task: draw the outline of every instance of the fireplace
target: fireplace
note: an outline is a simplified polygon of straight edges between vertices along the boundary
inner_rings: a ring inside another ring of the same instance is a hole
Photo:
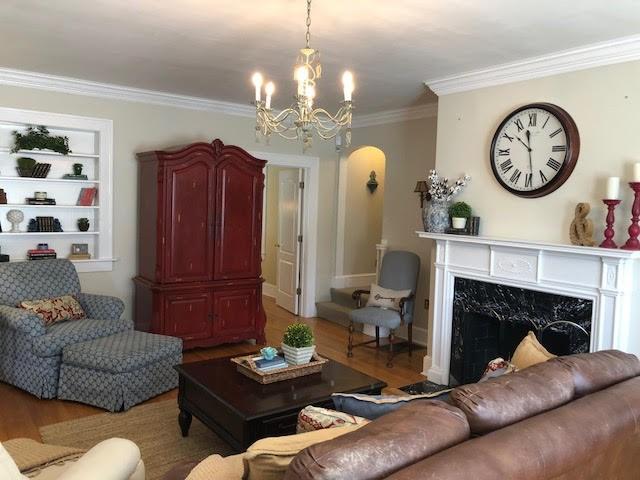
[[[453,313],[449,381],[450,386],[478,382],[489,360],[499,357],[509,359],[522,339],[532,330],[541,343],[551,352],[557,355],[588,352],[590,343],[593,302],[589,300],[457,277],[454,281]]]
[[[476,380],[487,359],[498,356],[509,357],[518,341],[529,330],[534,330],[548,350],[558,354],[573,352],[617,349],[640,356],[640,252],[506,239],[417,232],[419,237],[434,241],[430,302],[430,341],[428,355],[424,357],[424,373],[430,381],[440,384],[459,383],[469,379]],[[456,338],[463,339],[462,347],[471,344],[471,350],[463,356]]]

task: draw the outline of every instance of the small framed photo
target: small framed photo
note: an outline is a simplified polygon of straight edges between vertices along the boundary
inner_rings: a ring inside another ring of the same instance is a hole
[[[71,253],[74,255],[84,255],[89,253],[88,250],[88,244],[84,243],[75,243],[71,245]]]

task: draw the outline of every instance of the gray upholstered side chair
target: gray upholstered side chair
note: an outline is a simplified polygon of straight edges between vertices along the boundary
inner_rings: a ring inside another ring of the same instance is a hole
[[[410,294],[397,300],[399,310],[374,306],[362,306],[362,295],[371,293],[366,290],[357,290],[352,294],[357,303],[358,308],[350,312],[350,318],[348,348],[348,357],[353,357],[353,348],[375,342],[376,347],[380,347],[380,327],[389,328],[389,353],[387,366],[391,368],[393,364],[395,333],[395,329],[406,324],[408,331],[409,355],[412,355],[412,327],[415,295],[420,269],[420,258],[414,253],[406,251],[390,251],[383,257],[379,279],[380,287],[393,290],[409,290]],[[353,345],[354,323],[366,324],[375,326],[376,339]]]
[[[27,391],[41,398],[56,398],[62,350],[67,345],[108,336],[133,328],[132,322],[120,318],[125,307],[119,298],[93,294],[81,293],[79,278],[74,265],[67,259],[58,259],[5,263],[0,263],[0,380]],[[87,318],[57,323],[47,327],[42,319],[26,310],[17,307],[23,301],[59,297],[65,295],[73,295],[82,306]]]

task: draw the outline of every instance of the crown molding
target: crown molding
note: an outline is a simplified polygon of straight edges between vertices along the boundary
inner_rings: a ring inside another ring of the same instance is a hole
[[[478,70],[436,79],[428,80],[424,82],[436,95],[444,95],[515,82],[608,65],[636,60],[640,59],[640,35],[635,35],[562,51]]]
[[[353,128],[358,128],[386,124],[395,123],[418,119],[433,117],[437,116],[437,103],[431,103],[418,106],[391,110],[368,114],[360,115],[354,114],[352,125]]]
[[[4,68],[0,68],[0,85],[5,85],[29,88],[79,95],[127,101],[213,112],[246,117],[255,117],[255,108],[251,106],[228,102],[151,90],[142,89],[112,84],[102,83],[68,77]]]

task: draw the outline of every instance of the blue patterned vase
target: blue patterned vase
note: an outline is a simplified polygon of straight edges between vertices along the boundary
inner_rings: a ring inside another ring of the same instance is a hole
[[[444,233],[446,229],[450,227],[450,221],[449,212],[450,201],[433,198],[423,210],[423,222],[425,231],[435,233]]]

